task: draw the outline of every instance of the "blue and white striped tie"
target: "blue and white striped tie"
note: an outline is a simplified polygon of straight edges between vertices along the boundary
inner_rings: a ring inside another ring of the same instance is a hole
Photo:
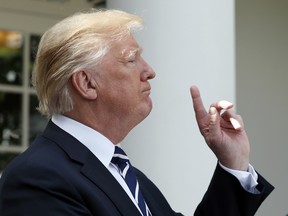
[[[140,209],[143,215],[144,216],[152,216],[152,215],[145,201],[144,200],[143,196],[139,187],[138,181],[133,167],[132,166],[129,161],[129,159],[125,153],[120,147],[116,146],[115,147],[115,151],[111,162],[116,165],[119,169],[120,170],[120,174],[123,178],[128,186]]]

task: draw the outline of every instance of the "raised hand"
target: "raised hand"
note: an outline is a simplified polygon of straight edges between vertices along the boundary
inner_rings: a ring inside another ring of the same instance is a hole
[[[244,129],[244,125],[241,116],[237,115],[231,108],[233,108],[233,104],[227,101],[219,101],[211,104],[208,113],[203,104],[201,96],[199,91],[196,86],[191,86],[190,90],[192,98],[196,119],[199,129],[205,140],[207,144],[214,153],[218,159],[221,164],[231,169],[247,171],[248,166],[249,162],[250,144],[246,133]]]

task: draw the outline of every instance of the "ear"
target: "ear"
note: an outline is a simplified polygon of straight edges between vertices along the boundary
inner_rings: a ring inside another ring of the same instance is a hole
[[[71,78],[73,87],[74,87],[77,92],[83,97],[87,99],[92,100],[97,98],[96,83],[93,76],[92,76],[91,72],[87,71],[80,71],[75,73],[74,73]]]

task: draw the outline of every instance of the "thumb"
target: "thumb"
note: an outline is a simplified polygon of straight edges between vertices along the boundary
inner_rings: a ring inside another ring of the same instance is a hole
[[[211,106],[209,110],[210,121],[209,124],[209,137],[210,141],[214,140],[218,140],[217,139],[221,134],[220,124],[220,120],[219,113],[218,113],[216,108],[212,106]]]

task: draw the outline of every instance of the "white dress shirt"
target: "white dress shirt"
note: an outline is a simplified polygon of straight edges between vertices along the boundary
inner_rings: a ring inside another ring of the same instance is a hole
[[[113,164],[111,162],[114,152],[115,146],[110,140],[95,130],[85,125],[70,118],[66,117],[62,115],[52,115],[52,122],[65,131],[77,139],[91,151],[111,173],[123,188],[140,212],[141,212],[136,202],[125,181],[121,176],[117,167]],[[249,168],[247,172],[229,169],[221,164],[220,165],[222,168],[236,177],[240,182],[243,188],[248,191],[253,193],[257,193],[257,188],[256,190],[258,176],[253,167],[249,163]]]

